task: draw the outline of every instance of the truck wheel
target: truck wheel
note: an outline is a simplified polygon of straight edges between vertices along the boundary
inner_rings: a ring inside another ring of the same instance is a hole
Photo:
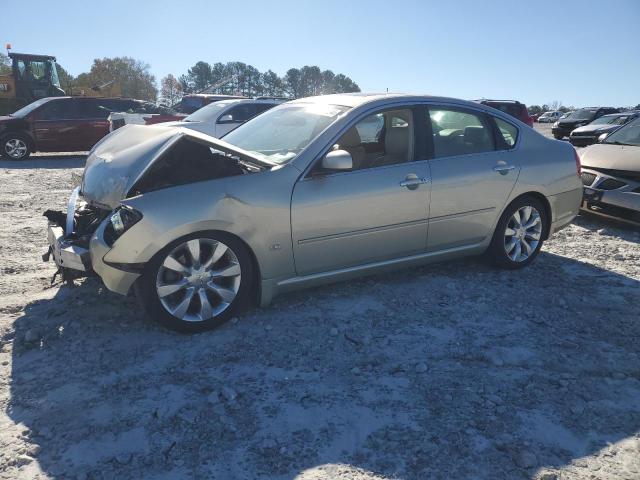
[[[2,137],[0,141],[0,154],[4,157],[11,160],[23,160],[29,157],[31,151],[30,142],[24,135],[16,134],[10,134]]]

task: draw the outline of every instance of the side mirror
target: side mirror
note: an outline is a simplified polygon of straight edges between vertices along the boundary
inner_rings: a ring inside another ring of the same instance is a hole
[[[601,143],[605,140],[608,135],[608,133],[602,133],[602,134],[598,136],[597,142],[600,143]]]
[[[218,123],[232,123],[233,121],[233,119],[232,115],[228,114],[227,115],[223,115],[223,116],[219,118]]]
[[[333,150],[328,153],[322,160],[322,164],[321,165],[324,170],[343,171],[352,170],[353,166],[353,162],[352,157],[350,153],[344,150]]]

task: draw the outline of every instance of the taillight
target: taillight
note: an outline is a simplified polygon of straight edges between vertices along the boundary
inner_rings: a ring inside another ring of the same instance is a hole
[[[581,174],[581,163],[579,155],[576,149],[574,147],[574,153],[576,165],[577,173],[578,176],[582,175]]]

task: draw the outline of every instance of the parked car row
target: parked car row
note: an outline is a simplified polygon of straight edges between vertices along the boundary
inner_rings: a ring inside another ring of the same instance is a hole
[[[440,97],[381,94],[344,94],[304,98],[277,105],[227,133],[222,141],[200,130],[173,125],[132,126],[114,131],[90,151],[80,187],[71,196],[67,213],[49,213],[49,253],[67,280],[94,271],[110,290],[124,294],[135,288],[146,309],[162,324],[181,331],[197,331],[218,326],[255,297],[264,306],[278,293],[395,268],[485,252],[499,266],[515,270],[533,262],[548,237],[571,222],[578,212],[583,193],[578,155],[569,144],[544,137],[504,112],[480,103]],[[243,105],[241,101],[222,106],[210,119],[222,120],[225,109]]]
[[[210,103],[190,116],[186,116],[169,109],[147,102],[126,98],[52,97],[41,99],[30,104],[8,116],[0,117],[0,156],[15,160],[25,159],[33,152],[65,152],[88,151],[109,132],[128,124],[150,124],[173,121],[175,126],[183,126],[201,131],[219,137],[258,114],[284,101],[280,99],[261,97],[257,99],[235,98],[227,96],[215,96],[211,95],[206,97]]]
[[[111,112],[137,112],[141,114],[160,114],[168,118],[176,118],[171,116],[172,112],[149,102],[125,98],[56,97],[48,97],[36,101],[7,116],[0,117],[0,155],[13,160],[21,160],[27,158],[31,152],[65,152],[89,150],[108,133],[110,128],[108,118]]]

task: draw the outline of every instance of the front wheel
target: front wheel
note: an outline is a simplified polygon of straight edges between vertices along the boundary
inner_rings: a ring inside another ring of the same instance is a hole
[[[555,135],[553,135],[556,140],[562,140],[564,137],[561,135],[553,134]]]
[[[31,150],[28,140],[23,135],[15,134],[10,134],[2,137],[0,140],[0,155],[11,160],[23,160],[29,157]]]
[[[543,237],[548,227],[549,220],[544,207],[535,197],[524,196],[511,203],[504,211],[498,223],[490,246],[487,253],[493,262],[503,268],[514,269],[521,268],[531,263],[539,253],[543,243]]]
[[[197,332],[212,329],[227,321],[237,310],[246,304],[253,282],[253,267],[251,258],[245,246],[233,236],[220,232],[193,234],[173,242],[156,255],[148,266],[140,282],[138,291],[144,306],[150,316],[168,328],[182,332]]]

